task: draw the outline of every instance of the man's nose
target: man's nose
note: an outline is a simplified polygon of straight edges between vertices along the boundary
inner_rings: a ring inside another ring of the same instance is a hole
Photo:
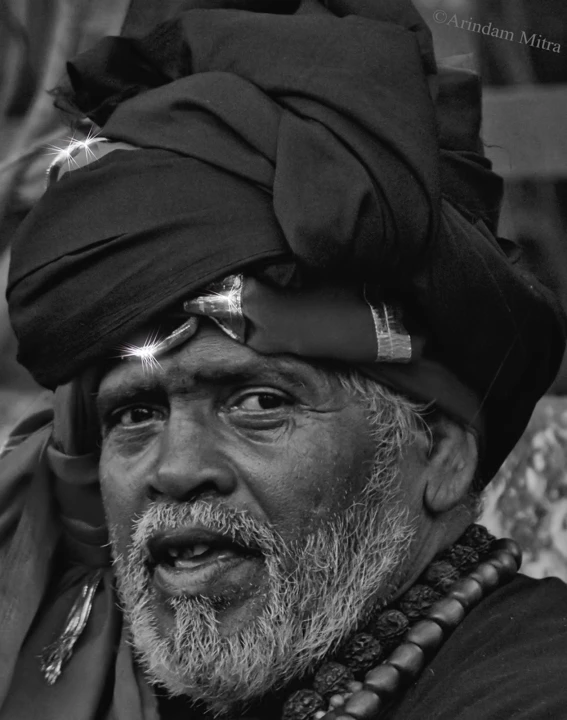
[[[228,457],[223,450],[221,437],[213,428],[214,422],[207,422],[205,418],[187,417],[172,413],[166,426],[160,437],[159,453],[150,492],[154,497],[161,496],[185,501],[207,494],[218,494],[227,495],[234,491],[236,484],[236,478]]]

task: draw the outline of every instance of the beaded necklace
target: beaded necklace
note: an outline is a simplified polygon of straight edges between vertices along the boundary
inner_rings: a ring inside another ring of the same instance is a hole
[[[496,588],[510,581],[521,565],[521,550],[513,540],[497,540],[482,526],[473,523],[452,547],[437,555],[415,584],[397,600],[373,618],[361,632],[357,633],[332,661],[323,663],[309,685],[292,693],[283,703],[279,720],[379,720],[398,698],[403,688],[416,679],[444,642],[471,609]]]

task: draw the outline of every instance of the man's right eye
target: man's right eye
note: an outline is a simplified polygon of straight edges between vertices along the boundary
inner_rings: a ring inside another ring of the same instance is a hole
[[[132,407],[115,410],[109,417],[107,425],[109,429],[118,426],[125,428],[133,428],[142,426],[153,422],[163,420],[163,412],[155,408],[144,406],[134,406]]]

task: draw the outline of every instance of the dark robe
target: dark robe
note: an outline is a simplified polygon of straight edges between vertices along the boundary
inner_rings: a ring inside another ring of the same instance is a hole
[[[519,574],[516,579],[487,598],[469,614],[427,667],[414,685],[406,691],[403,699],[388,716],[388,720],[534,720],[567,718],[567,586],[555,577],[536,581]]]

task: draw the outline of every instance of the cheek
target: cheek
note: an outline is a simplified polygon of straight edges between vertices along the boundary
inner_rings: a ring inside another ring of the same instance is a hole
[[[305,533],[314,529],[331,516],[344,510],[354,502],[364,487],[373,463],[374,451],[367,424],[349,416],[345,418],[324,418],[298,428],[290,440],[273,459],[270,474],[272,481],[265,485],[271,490],[269,496],[273,514],[277,515],[290,533],[297,532]]]
[[[425,515],[425,509],[423,501],[425,490],[425,482],[428,476],[427,471],[428,470],[427,463],[423,461],[424,454],[422,445],[415,440],[413,443],[405,447],[403,455],[400,461],[398,479],[399,487],[403,495],[404,500],[413,518]]]
[[[117,552],[124,553],[126,549],[130,539],[132,521],[142,509],[142,501],[140,494],[139,485],[136,481],[136,469],[117,455],[103,448],[100,460],[99,469],[101,492],[107,523]]]

